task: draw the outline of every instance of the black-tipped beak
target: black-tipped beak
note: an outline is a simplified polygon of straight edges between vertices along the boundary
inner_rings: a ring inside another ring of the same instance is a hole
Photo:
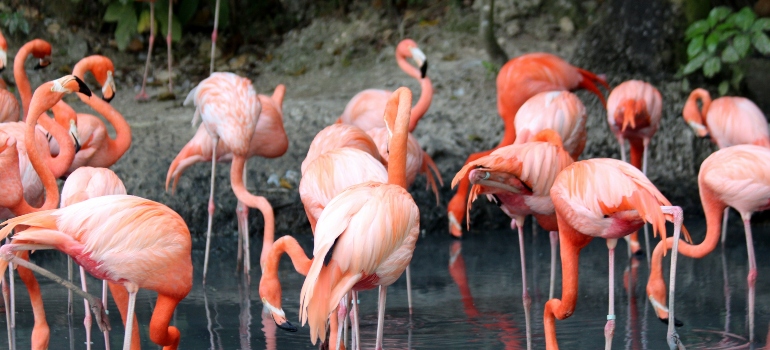
[[[49,66],[51,62],[50,58],[43,58],[38,61],[38,64],[33,68],[36,70],[42,69],[47,67]]]
[[[5,70],[5,66],[1,67],[0,68],[0,72],[3,72]]]
[[[297,332],[298,328],[290,323],[291,322],[285,321],[284,323],[280,324],[276,323],[276,325],[281,329],[290,332]]]
[[[79,88],[80,89],[76,92],[79,92],[87,96],[91,97],[92,95],[91,91],[88,87],[81,79],[76,76],[74,76],[74,77],[78,84]]]
[[[113,99],[115,96],[114,92],[110,97],[107,97],[103,96],[102,98],[105,102],[110,103]]]
[[[423,79],[425,78],[427,73],[428,67],[428,62],[426,59],[421,67],[420,66],[421,78]]]
[[[74,135],[72,135],[73,137],[75,149],[75,153],[79,152],[81,148],[81,146],[76,136]]]
[[[685,324],[683,322],[675,318],[674,321],[675,328],[676,327],[681,327]],[[667,325],[669,324],[669,319],[667,318],[659,318],[661,321],[662,322]]]

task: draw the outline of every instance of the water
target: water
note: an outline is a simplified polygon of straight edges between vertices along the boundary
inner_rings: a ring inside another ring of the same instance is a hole
[[[409,317],[404,277],[389,288],[384,331],[385,348],[404,349],[526,349],[526,338],[521,286],[518,238],[512,230],[495,232],[471,232],[461,241],[453,240],[442,232],[420,237],[412,263],[414,315]],[[755,344],[748,345],[747,292],[747,256],[742,226],[733,214],[727,245],[700,260],[680,258],[678,267],[676,317],[686,324],[677,330],[688,349],[758,349],[766,342],[770,317],[770,266],[761,262],[770,252],[765,235],[768,228],[755,225],[754,233],[758,265]],[[192,292],[178,307],[174,321],[182,334],[180,349],[313,349],[307,326],[292,334],[276,328],[271,318],[262,314],[262,305],[258,294],[259,268],[255,264],[250,285],[235,273],[235,241],[231,236],[212,239],[212,247],[216,247],[210,267],[207,287],[201,285],[202,245],[196,242],[194,251],[195,279]],[[616,251],[615,286],[617,321],[613,349],[666,349],[666,326],[657,319],[644,294],[648,271],[645,258],[636,260],[638,266],[632,270],[626,252],[626,245],[620,242]],[[595,349],[603,347],[608,298],[607,282],[608,260],[604,240],[595,240],[581,253],[579,296],[574,316],[556,323],[557,335],[562,349]],[[532,330],[535,349],[545,349],[542,323],[543,307],[548,297],[550,265],[550,246],[547,232],[531,235],[528,222],[525,238],[527,273],[532,305]],[[61,287],[41,278],[42,291],[51,332],[50,349],[84,349],[83,302],[75,302],[75,313],[71,320],[66,313],[66,291]],[[297,326],[299,291],[304,280],[285,257],[282,261],[280,274],[284,292],[283,306],[289,320]],[[373,348],[376,330],[377,292],[360,292],[362,347]],[[29,338],[33,321],[26,291],[17,279],[17,349],[29,349]],[[137,311],[144,348],[157,348],[148,340],[147,329],[155,297],[154,292],[142,291],[138,294]],[[46,251],[32,260],[62,276],[67,275],[64,255]],[[110,299],[111,343],[114,350],[122,345],[123,328],[116,308]],[[686,222],[695,242],[701,242],[705,230],[703,222]],[[93,326],[94,349],[103,349],[102,334]],[[311,251],[312,241],[309,234],[298,237],[306,252]],[[630,293],[624,285],[624,275],[637,276]],[[258,261],[261,242],[253,242],[252,261]],[[89,291],[96,292],[102,283],[89,278]],[[555,296],[560,297],[561,274],[558,266]],[[456,254],[450,265],[451,253]]]

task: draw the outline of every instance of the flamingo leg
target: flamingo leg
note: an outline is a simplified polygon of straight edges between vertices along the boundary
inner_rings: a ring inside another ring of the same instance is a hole
[[[240,271],[243,260],[243,236],[242,232],[243,230],[241,217],[244,210],[244,206],[246,205],[239,200],[238,199],[236,208],[236,212],[238,231],[237,249],[236,264],[236,272]]]
[[[410,268],[409,264],[406,268],[406,273],[407,291],[408,303],[409,313],[411,316],[413,312],[412,303],[412,298],[411,277]]]
[[[674,230],[674,241],[672,249],[669,287],[669,320],[675,320],[674,309],[675,286],[676,274],[676,267],[678,252],[678,246],[683,220],[683,213],[681,207],[673,206],[662,206],[661,209],[663,213],[670,214],[673,216]],[[680,350],[684,350],[684,345],[680,342],[679,337],[675,330],[675,322],[668,322],[667,339],[668,344],[671,350],[679,349]]]
[[[530,319],[531,299],[528,292],[526,277],[525,249],[524,244],[524,233],[523,229],[524,217],[514,219],[518,230],[518,232],[520,251],[522,285],[522,302],[524,307],[526,328],[527,349],[531,349],[531,321]]]
[[[151,61],[152,51],[154,43],[155,31],[154,10],[155,0],[150,0],[150,33],[148,43],[148,53],[147,55],[145,69],[144,69],[142,86],[140,92],[135,96],[135,100],[144,101],[150,100],[146,92],[146,84],[149,68]]]
[[[380,286],[379,290],[378,311],[378,323],[377,328],[376,339],[375,350],[382,350],[383,338],[384,321],[385,309],[387,286]]]
[[[212,319],[207,298],[206,288],[204,286],[203,290],[204,304],[206,314],[207,322],[207,329],[209,333],[210,337],[210,349],[215,349],[215,338],[213,330]]]
[[[131,337],[134,317],[136,316],[134,314],[136,298],[137,290],[129,290],[129,296],[127,318],[123,346],[123,350],[130,350],[131,346]]]
[[[621,160],[624,162],[627,162],[626,156],[625,145],[625,141],[622,135],[618,135],[617,138],[619,143]]]
[[[614,309],[614,263],[615,259],[614,255],[617,239],[607,239],[607,245],[609,252],[608,254],[609,258],[609,292],[608,290],[609,298],[609,308],[607,318],[607,322],[605,326],[605,350],[611,349],[612,339],[614,335],[615,325],[615,319],[616,317]]]
[[[15,328],[15,291],[14,272],[15,266],[11,263],[9,263],[8,271],[9,273],[10,304],[10,308],[5,309],[10,311],[10,328]],[[10,243],[10,239],[7,238],[5,241],[6,245]]]
[[[724,245],[726,238],[728,224],[728,220],[730,209],[730,207],[726,207],[724,210],[723,217],[722,228],[721,243]]]
[[[92,342],[91,339],[91,332],[92,320],[91,315],[89,311],[89,305],[88,300],[84,299],[85,313],[84,319],[84,323],[86,334],[86,349],[90,350]],[[87,284],[85,272],[84,268],[82,266],[79,268],[80,272],[81,285],[83,292],[87,292]]]
[[[69,256],[67,256],[68,281],[71,282],[73,281],[73,274],[72,258]],[[72,291],[68,289],[68,299],[67,314],[72,316],[73,312],[73,302]],[[88,312],[85,313],[88,314]]]
[[[244,273],[250,280],[250,245],[249,241],[248,220],[249,208],[244,204],[242,204],[242,211],[238,217],[239,223],[239,228],[242,227],[241,234],[243,235]],[[248,158],[244,162],[243,177],[244,187],[248,186],[247,182],[248,166]]]
[[[212,41],[211,51],[210,68],[210,74],[213,74],[214,70],[214,64],[216,45],[218,21],[220,10],[220,0],[216,0],[215,11],[215,15],[214,26],[211,37]]]
[[[103,308],[108,311],[108,298],[107,294],[108,288],[108,283],[105,279],[102,282],[102,296]],[[103,333],[104,337],[105,349],[108,350],[110,349],[109,334],[109,332],[105,332]]]
[[[757,275],[756,262],[753,243],[750,220],[750,215],[747,215],[743,218],[746,237],[747,248],[749,263],[749,272],[747,278],[749,292],[748,296],[749,320],[749,335],[750,343],[754,343],[754,328],[755,320],[754,316],[755,294],[755,283]]]
[[[645,251],[648,265],[648,269],[651,265],[651,255],[650,240],[649,229],[647,223],[645,223],[643,227],[645,240]]]
[[[337,312],[337,318],[338,326],[336,338],[336,344],[335,346],[336,350],[340,350],[343,341],[344,327],[345,323],[338,321],[341,319],[346,320],[347,308],[347,296],[346,294],[340,302]]]
[[[10,319],[9,304],[9,289],[8,284],[4,275],[2,277],[2,292],[4,305],[6,312],[7,333],[8,339],[8,349],[15,349],[13,342],[12,337],[12,332]]]
[[[169,79],[168,83],[169,93],[173,96],[172,69],[172,62],[173,58],[172,53],[172,32],[173,10],[173,0],[169,0],[168,23],[168,27],[166,39],[167,47],[167,55],[168,63]]]
[[[204,258],[203,279],[203,285],[206,281],[206,275],[209,258],[210,246],[210,241],[213,222],[213,216],[215,208],[214,201],[214,195],[216,172],[216,151],[219,138],[215,136],[211,138],[213,143],[212,152],[212,166],[210,188],[210,194],[208,206],[208,221],[206,239],[206,246]]]
[[[557,252],[559,240],[558,231],[550,231],[549,235],[551,246],[551,264],[550,277],[549,296],[549,300],[553,299],[555,288],[555,282],[556,260]]]
[[[645,175],[646,177],[647,171],[647,167],[648,151],[650,139],[648,138],[644,138],[643,141],[643,154],[642,171]]]
[[[348,333],[349,312],[346,312],[343,317],[344,317],[343,330],[343,337],[342,335],[344,349],[345,348],[346,350],[348,347],[347,343]],[[352,291],[351,291],[346,294],[345,304],[346,308],[346,310],[350,307],[348,301],[353,299],[352,298]]]
[[[727,268],[726,257],[725,252],[724,245],[722,245],[721,250],[721,258],[723,270],[723,291],[725,298],[725,335],[729,334],[730,326],[731,309],[730,302],[731,297],[730,294],[729,282]],[[727,337],[725,336],[724,340],[727,340]]]
[[[351,318],[352,325],[351,338],[351,346],[353,350],[359,350],[360,348],[359,318],[358,313],[359,306],[358,303],[358,291],[352,291],[352,295],[351,302],[352,305],[351,310],[352,313]]]

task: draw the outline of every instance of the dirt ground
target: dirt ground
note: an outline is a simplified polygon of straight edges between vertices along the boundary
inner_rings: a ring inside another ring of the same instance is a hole
[[[407,85],[419,97],[419,84],[399,69],[394,60],[394,49],[401,36],[396,22],[373,15],[355,19],[323,18],[315,20],[310,26],[287,33],[280,46],[266,48],[244,47],[233,56],[218,59],[216,70],[235,72],[252,79],[259,93],[270,94],[278,83],[287,87],[283,108],[283,118],[290,145],[286,155],[276,159],[252,159],[249,163],[249,190],[268,198],[275,210],[277,234],[309,234],[310,230],[297,191],[298,180],[287,176],[287,172],[298,172],[311,140],[318,131],[335,121],[353,94],[367,88],[395,89]],[[428,57],[430,77],[435,91],[432,104],[414,134],[439,167],[444,181],[439,206],[425,187],[425,179],[419,176],[411,191],[420,208],[422,229],[433,234],[447,233],[446,205],[453,192],[448,185],[468,154],[493,147],[501,138],[503,126],[496,109],[495,75],[484,65],[487,58],[472,23],[478,19],[475,13],[445,15],[439,22],[421,21],[404,27],[404,36],[415,40]],[[181,105],[186,95],[208,72],[208,40],[204,35],[191,36],[178,45],[188,53],[174,52],[175,100],[159,101],[156,97],[165,91],[165,44],[160,41],[152,59],[150,94],[154,99],[146,103],[136,103],[133,96],[138,92],[145,57],[143,53],[120,53],[105,48],[116,64],[117,97],[111,103],[130,123],[133,134],[132,147],[112,169],[122,178],[129,193],[161,202],[179,212],[188,224],[194,237],[201,238],[206,228],[210,164],[197,164],[184,173],[175,195],[166,192],[164,186],[166,171],[173,158],[196,131],[190,124],[194,108]],[[521,19],[498,30],[503,47],[511,58],[528,52],[545,51],[569,59],[576,50],[581,33],[548,14]],[[618,158],[617,145],[606,126],[606,113],[595,96],[579,91],[589,115],[589,139],[583,157],[605,156]],[[215,235],[235,235],[235,198],[229,187],[229,165],[217,167]],[[673,161],[680,170],[669,177],[672,169],[658,168],[652,162],[650,178],[662,182],[675,193],[674,197],[697,201],[697,187],[677,185],[677,179],[694,174],[700,161],[677,156]],[[676,82],[665,82],[660,88],[667,100],[663,126],[681,124],[681,108],[685,96]],[[506,227],[509,220],[494,206],[481,199],[473,208],[472,221],[474,228]],[[58,52],[66,56],[90,54],[88,47],[81,54],[84,39],[75,34],[63,34],[49,40],[66,47]],[[41,73],[29,71],[33,84],[62,75],[73,62],[67,62]],[[651,161],[655,162],[671,156],[655,152],[660,148],[676,153],[681,143],[654,142]],[[709,143],[697,140],[683,126],[673,133],[690,149]],[[293,187],[288,189],[266,183],[271,174],[287,178]],[[250,224],[252,232],[262,229],[262,216],[252,210]],[[609,79],[613,86],[630,77],[616,76]],[[70,100],[78,111],[89,111],[78,101]],[[18,46],[11,45],[10,58]]]

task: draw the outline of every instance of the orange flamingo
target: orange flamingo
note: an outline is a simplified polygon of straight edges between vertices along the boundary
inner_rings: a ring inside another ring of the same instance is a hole
[[[2,181],[0,189],[3,193],[3,199],[0,203],[0,220],[37,211],[55,208],[59,200],[59,191],[52,168],[62,171],[72,160],[74,152],[70,139],[66,132],[49,119],[41,119],[42,124],[48,123],[52,134],[59,139],[68,151],[51,160],[47,141],[40,131],[35,128],[38,119],[45,110],[52,108],[65,92],[77,91],[90,95],[90,90],[80,81],[73,77],[69,76],[48,84],[46,88],[60,91],[53,98],[31,107],[32,117],[28,118],[26,124],[19,122],[0,124],[0,135],[4,136],[2,144],[6,146],[2,153]],[[32,333],[31,348],[36,349],[47,349],[49,340],[49,328],[45,318],[45,313],[38,283],[30,270],[20,267],[18,271],[28,290],[35,320]],[[10,339],[10,327],[14,323],[13,288],[11,288],[11,307],[6,306]],[[28,251],[20,254],[21,259],[28,260]],[[34,180],[40,181],[42,185],[39,189]],[[28,174],[30,166],[36,174]],[[46,190],[43,202],[43,186]],[[39,209],[32,206],[43,204]]]
[[[558,229],[554,212],[554,207],[549,196],[549,191],[557,174],[574,161],[563,148],[559,135],[554,130],[546,129],[539,133],[527,143],[510,145],[498,149],[488,155],[466,165],[459,171],[453,180],[453,186],[467,175],[473,185],[469,199],[468,209],[479,195],[486,195],[498,205],[512,220],[511,226],[518,228],[522,275],[522,297],[527,328],[527,348],[531,350],[530,313],[531,299],[527,290],[523,224],[525,216],[534,215],[540,225],[551,233],[552,258],[551,263],[555,265],[556,236]],[[552,296],[554,284],[554,268],[552,268],[550,293]]]
[[[274,225],[272,208],[265,198],[249,194],[244,185],[246,176],[245,165],[247,159],[255,155],[267,158],[275,158],[283,155],[288,147],[288,140],[283,126],[282,115],[282,104],[286,86],[279,83],[272,96],[256,95],[254,100],[242,105],[231,106],[232,101],[246,94],[249,99],[251,94],[237,89],[246,89],[238,79],[242,79],[230,73],[216,73],[217,78],[205,84],[206,96],[201,96],[200,85],[191,91],[186,98],[185,104],[193,101],[196,106],[194,121],[205,112],[209,113],[193,138],[180,152],[171,164],[167,173],[166,190],[172,177],[174,189],[184,169],[195,163],[206,160],[212,162],[212,170],[211,189],[208,207],[207,251],[204,263],[204,284],[206,273],[214,210],[214,184],[215,162],[232,162],[231,170],[238,168],[241,174],[236,180],[231,173],[231,182],[238,201],[236,211],[238,219],[239,242],[238,261],[244,252],[244,273],[248,275],[250,267],[248,220],[248,207],[257,208],[262,212],[265,218],[265,231],[264,242],[270,242],[263,249],[260,262],[264,260],[266,252],[273,240]],[[225,119],[221,114],[237,108],[237,119]],[[252,128],[248,130],[230,130],[240,127],[236,122]],[[224,136],[220,139],[216,132],[220,127]],[[242,157],[240,165],[235,160],[240,156]],[[202,102],[211,104],[203,109]],[[256,107],[256,111],[245,109]],[[206,118],[213,120],[207,123]],[[206,129],[206,134],[200,129]]]
[[[431,80],[426,76],[428,65],[426,56],[414,41],[410,39],[404,39],[397,45],[395,53],[397,63],[402,70],[410,76],[420,82],[421,90],[421,96],[417,103],[411,110],[409,132],[413,132],[422,116],[428,111],[432,100],[433,92]],[[347,105],[343,113],[336,122],[354,125],[365,131],[379,127],[385,127],[382,115],[388,100],[392,93],[391,91],[376,89],[367,89],[356,94]],[[412,58],[420,69],[416,68],[407,62],[406,58]]]
[[[152,52],[154,44],[155,32],[155,0],[148,0],[150,4],[150,32],[148,40],[148,50],[145,67],[143,75],[143,80],[140,92],[135,96],[135,100],[142,101],[150,100],[147,94],[145,89],[149,67],[151,62]],[[168,77],[169,81],[168,86],[168,91],[171,96],[173,96],[172,70],[172,52],[171,48],[172,38],[172,27],[173,5],[173,0],[169,0],[168,21],[168,26],[166,40],[167,45],[168,67],[169,73]]]
[[[222,73],[218,72],[203,80],[188,96],[188,100],[193,98],[196,109],[195,113],[200,115],[212,141],[212,172],[209,204],[213,202],[217,145],[220,140],[233,152],[230,179],[232,189],[239,201],[249,208],[256,208],[262,212],[265,219],[263,243],[263,253],[260,258],[260,266],[264,265],[266,255],[274,241],[274,221],[273,210],[266,198],[250,194],[244,184],[243,175],[251,141],[260,116],[262,106],[250,80],[231,73]],[[249,277],[250,262],[248,236],[243,236],[244,272]],[[212,221],[209,220],[203,276],[205,282],[209,251],[211,226]],[[210,218],[213,210],[210,204],[209,212]]]
[[[40,39],[34,39],[21,47],[14,58],[14,76],[16,84],[22,103],[22,116],[26,117],[28,113],[30,102],[32,98],[32,91],[24,65],[28,56],[31,55],[39,60],[34,69],[40,69],[48,66],[51,62],[51,53],[52,49],[50,43]]]
[[[51,278],[89,300],[101,330],[108,330],[109,326],[100,300],[82,291],[76,286],[35,265],[15,257],[14,252],[27,250],[56,249],[70,256],[93,276],[121,285],[129,292],[128,306],[123,350],[131,349],[136,292],[141,288],[157,291],[158,297],[150,324],[149,336],[152,341],[166,349],[177,349],[180,338],[179,329],[169,325],[177,304],[188,295],[192,285],[191,240],[189,230],[181,217],[171,209],[159,203],[137,197],[124,195],[113,195],[93,198],[61,209],[44,211],[25,215],[6,221],[0,235],[5,238],[15,226],[24,225],[30,227],[14,235],[12,243],[0,247],[0,255],[4,260],[19,264]],[[8,263],[0,262],[0,271],[4,271]]]
[[[674,237],[678,242],[683,218],[681,207],[674,207],[638,169],[627,163],[613,159],[591,159],[573,163],[558,174],[550,191],[556,214],[559,233],[562,268],[562,299],[551,299],[545,304],[544,321],[547,350],[558,349],[555,328],[555,318],[562,320],[572,315],[577,301],[579,253],[594,237],[606,238],[609,251],[609,310],[605,329],[606,349],[610,349],[615,325],[614,300],[614,250],[618,239],[638,230],[646,222],[652,225],[654,233],[660,232],[665,237],[665,220],[672,221],[674,225]],[[672,286],[677,257],[676,252],[671,257]],[[669,341],[679,342],[672,334],[674,323],[669,322]],[[673,297],[668,311],[673,312]],[[685,238],[689,237],[685,229]]]
[[[95,197],[109,195],[127,195],[124,184],[114,172],[105,168],[81,167],[68,176],[61,193],[61,208]],[[91,349],[91,328],[92,322],[88,300],[84,298],[85,310],[84,324],[86,332],[86,343],[87,349]],[[87,292],[86,276],[84,267],[79,266],[82,291]],[[103,308],[107,309],[107,295],[108,281],[104,279],[102,293]],[[140,346],[139,341],[138,324],[135,319],[132,335],[135,339],[136,347]],[[72,259],[68,256],[68,276],[70,283],[72,280]],[[111,288],[123,288],[123,293],[118,293],[119,296],[128,293],[121,285],[112,284]],[[105,344],[109,344],[109,333],[104,333]],[[68,305],[72,304],[72,294],[70,289],[68,297]],[[122,300],[118,303],[127,305],[127,300]],[[121,312],[125,315],[125,310],[121,308]]]
[[[490,154],[493,150],[513,143],[516,138],[516,132],[514,128],[514,121],[519,108],[530,98],[540,92],[556,90],[565,90],[586,89],[596,94],[604,105],[604,98],[595,83],[598,83],[609,89],[604,79],[588,71],[572,66],[557,56],[546,53],[531,53],[520,56],[509,61],[503,66],[497,76],[498,106],[498,111],[503,121],[505,129],[503,138],[494,149],[472,154],[467,158],[465,165],[479,158]],[[466,205],[470,183],[467,178],[463,178],[460,182],[456,193],[449,203],[448,208],[449,231],[453,236],[458,238],[462,236],[462,228],[460,224],[466,213]]]
[[[411,102],[411,92],[406,88],[400,88],[394,92],[385,109],[386,126],[392,131],[390,159],[388,169],[388,183],[369,182],[349,187],[330,201],[319,218],[316,228],[313,260],[300,295],[300,317],[302,324],[309,323],[311,340],[315,345],[316,339],[326,339],[326,321],[349,290],[368,290],[380,285],[376,349],[382,349],[385,302],[387,287],[399,277],[409,264],[419,232],[419,211],[411,196],[406,190],[406,149]],[[354,334],[357,327],[354,321]],[[333,321],[332,330],[336,326]]]
[[[770,149],[753,145],[737,145],[724,148],[711,154],[701,165],[698,180],[700,196],[706,218],[707,228],[705,239],[701,244],[695,245],[679,242],[678,251],[683,255],[694,258],[702,258],[715,249],[720,236],[720,216],[726,207],[733,207],[741,214],[745,231],[749,262],[749,273],[747,278],[749,293],[748,303],[749,315],[750,342],[754,342],[754,321],[755,283],[757,274],[750,219],[754,212],[770,209],[770,180],[766,177],[770,164]],[[665,245],[662,241],[657,245],[653,253],[651,272],[647,288],[647,294],[659,318],[665,321],[671,319],[664,306],[666,299],[662,273],[662,257],[666,250],[671,249],[674,243],[673,239],[667,239]],[[670,296],[675,292],[671,286]]]
[[[4,80],[0,77],[0,123],[7,122],[14,122],[19,120],[20,112],[18,103],[14,95],[8,91]],[[0,73],[7,67],[7,42],[0,31]]]
[[[635,80],[630,80],[620,84],[612,90],[608,98],[607,107],[608,122],[611,130],[615,135],[620,146],[621,159],[626,162],[625,147],[625,140],[628,139],[630,147],[630,163],[646,174],[649,143],[658,128],[662,114],[662,98],[660,92],[652,85],[643,81]],[[638,234],[635,232],[625,237],[630,247],[631,253],[636,254],[642,252],[638,239]],[[649,235],[645,225],[645,234],[646,250],[649,263]]]

